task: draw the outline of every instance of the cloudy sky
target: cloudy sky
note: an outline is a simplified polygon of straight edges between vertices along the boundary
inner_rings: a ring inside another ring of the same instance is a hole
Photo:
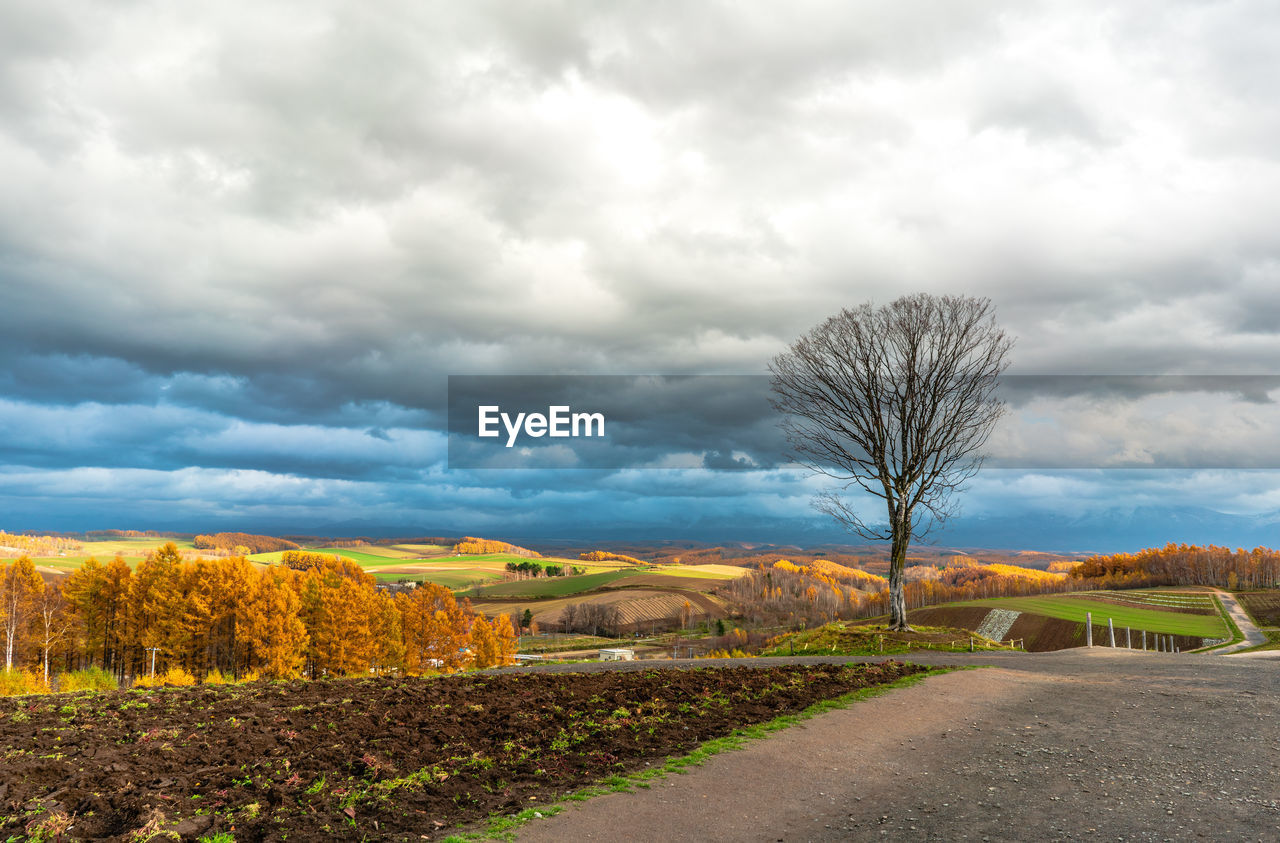
[[[449,467],[445,417],[448,375],[762,374],[771,356],[838,308],[919,291],[989,296],[1016,343],[1012,375],[1276,375],[1280,350],[1280,8],[1261,2],[884,3],[222,2],[207,5],[9,0],[0,16],[0,529],[420,527],[424,532],[799,540],[825,528],[808,501],[822,486],[798,470],[475,470]],[[1280,390],[1159,389],[1140,394],[1051,395],[1022,401],[992,442],[1024,455],[1069,450],[1084,468],[1018,465],[986,471],[972,482],[951,541],[999,546],[1038,540],[1060,547],[1108,549],[1167,538],[1266,544],[1280,508]]]

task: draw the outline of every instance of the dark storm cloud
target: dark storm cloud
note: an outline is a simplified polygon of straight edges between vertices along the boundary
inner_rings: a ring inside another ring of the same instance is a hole
[[[516,520],[605,499],[643,521],[743,487],[718,481],[666,490],[655,501],[560,472],[477,472],[464,493],[419,489],[443,478],[447,374],[762,373],[769,358],[839,307],[920,290],[989,295],[1017,343],[1015,374],[1275,374],[1280,185],[1277,51],[1280,14],[1231,4],[852,3],[473,3],[469,4],[223,3],[192,7],[20,0],[0,5],[0,391],[4,458],[32,498],[66,499],[77,481],[104,495],[112,480],[82,473],[99,466],[169,502],[204,498],[210,511],[257,513],[290,497],[304,514],[365,509],[399,517],[416,505],[453,518],[484,507]],[[1032,393],[1017,408],[1053,420],[1048,432],[1023,425],[998,444],[1023,457],[1056,447],[1085,465],[1100,438],[1124,464],[1240,465],[1268,453],[1270,390],[1152,390],[1092,386],[1057,396]],[[619,404],[635,458],[655,465],[675,454],[700,466],[779,465],[771,420],[728,389],[687,427],[663,404]],[[808,497],[776,471],[745,506],[795,519]],[[546,453],[549,465],[579,465],[577,453]],[[1184,425],[1151,426],[1161,412]],[[532,477],[566,490],[535,490]]]

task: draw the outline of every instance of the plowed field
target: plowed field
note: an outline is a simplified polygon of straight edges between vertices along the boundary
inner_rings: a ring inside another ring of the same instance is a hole
[[[237,841],[291,839],[416,840],[440,837],[451,827],[541,804],[592,782],[636,769],[747,725],[803,709],[816,702],[927,669],[888,661],[882,665],[832,665],[617,672],[473,675],[440,679],[345,680],[44,696],[0,700],[0,837],[30,838],[70,816],[69,838],[145,839],[170,829],[187,840],[219,830],[233,833]]]

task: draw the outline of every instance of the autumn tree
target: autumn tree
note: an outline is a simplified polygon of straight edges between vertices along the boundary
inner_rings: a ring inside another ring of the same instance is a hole
[[[475,667],[481,669],[491,667],[499,663],[499,654],[498,643],[491,625],[485,617],[479,615],[474,619],[470,632],[470,645],[472,660]]]
[[[35,570],[32,560],[24,554],[11,563],[0,563],[0,623],[3,627],[5,652],[5,670],[13,670],[15,654],[21,655],[23,638],[29,627],[38,597],[44,590],[44,582]]]
[[[300,573],[301,615],[309,637],[308,654],[312,675],[330,673],[341,675],[367,671],[373,661],[377,647],[375,637],[377,633],[375,579],[346,557],[327,557],[324,563]]]
[[[398,594],[395,599],[401,615],[402,634],[404,643],[404,662],[409,671],[419,673],[434,669],[455,670],[464,666],[467,660],[466,650],[470,637],[470,612],[468,607],[458,604],[448,588],[424,581],[408,594]]]
[[[501,665],[514,664],[517,650],[517,638],[509,615],[501,614],[495,619],[491,625],[496,644],[496,653],[497,659],[496,664]]]
[[[45,686],[49,684],[51,651],[68,637],[71,625],[67,604],[61,589],[56,583],[46,584],[34,601],[35,626],[37,634],[37,642],[40,648]]]
[[[174,543],[167,543],[149,554],[138,566],[131,579],[128,600],[129,629],[127,643],[130,651],[128,669],[136,673],[149,666],[148,651],[156,651],[163,656],[157,663],[160,667],[175,655],[174,643],[180,608],[176,603],[179,596],[182,556]]]
[[[995,324],[992,304],[988,299],[916,294],[877,308],[869,304],[844,310],[809,331],[770,363],[775,408],[783,414],[783,427],[796,457],[816,472],[836,480],[840,486],[817,497],[816,507],[862,538],[890,542],[889,599],[890,629],[908,630],[902,575],[910,542],[950,516],[952,496],[981,466],[979,451],[1006,407],[994,394],[1013,341]],[[841,493],[856,488],[883,500],[887,519],[865,518]]]
[[[244,666],[258,670],[264,677],[276,679],[297,677],[304,663],[309,639],[306,628],[300,616],[301,602],[293,584],[297,575],[283,566],[273,566],[253,576],[245,600],[235,619],[237,641],[245,650]]]
[[[235,673],[249,661],[248,643],[242,640],[241,632],[245,625],[245,617],[261,575],[251,562],[240,555],[222,560],[198,560],[194,563],[201,597],[207,608],[208,629],[203,638],[205,664],[199,672],[202,676],[209,667],[215,667],[221,671]]]

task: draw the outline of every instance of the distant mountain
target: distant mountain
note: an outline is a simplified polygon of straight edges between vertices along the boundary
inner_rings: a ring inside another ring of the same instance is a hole
[[[938,537],[948,545],[969,545],[981,547],[1013,547],[1042,550],[1109,553],[1129,552],[1170,543],[1213,544],[1232,547],[1280,546],[1280,521],[1275,513],[1258,516],[1244,516],[1217,512],[1206,508],[1138,506],[1127,510],[1112,510],[1075,517],[1054,514],[1020,513],[1008,516],[962,518],[949,525]]]

